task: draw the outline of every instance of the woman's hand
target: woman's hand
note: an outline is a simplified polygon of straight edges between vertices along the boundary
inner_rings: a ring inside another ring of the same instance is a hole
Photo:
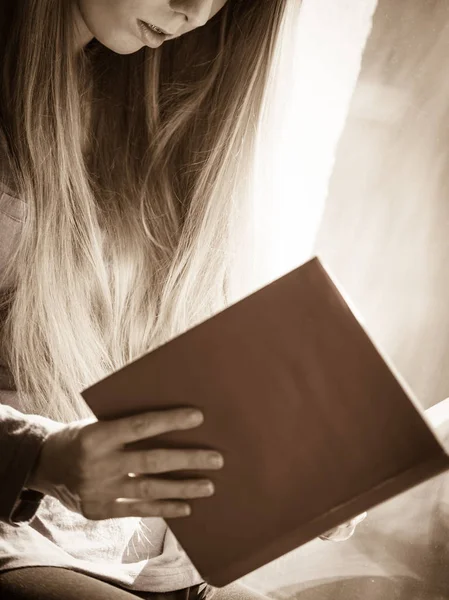
[[[337,542],[341,541],[345,541],[350,538],[353,534],[358,524],[362,522],[366,518],[367,514],[366,512],[350,520],[318,537],[323,540]]]
[[[220,469],[223,465],[223,458],[218,452],[207,450],[194,450],[160,449],[132,451],[123,449],[126,444],[172,431],[190,429],[202,424],[203,417],[200,411],[192,409],[174,409],[165,411],[147,413],[125,418],[104,422],[88,420],[61,426],[59,430],[50,434],[44,443],[39,459],[27,483],[27,487],[55,497],[69,509],[80,513],[88,519],[95,520],[133,516],[170,518],[186,516],[191,513],[187,499],[211,496],[214,491],[212,482],[207,480],[164,480],[160,475],[172,471],[187,470]]]

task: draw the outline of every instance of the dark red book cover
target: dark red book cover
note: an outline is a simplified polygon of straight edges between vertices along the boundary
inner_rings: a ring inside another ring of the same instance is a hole
[[[192,516],[170,520],[168,524],[204,580],[217,587],[224,586],[380,503],[449,468],[449,458],[413,398],[357,320],[320,260],[316,257],[305,264],[82,392],[82,396],[101,421],[156,409],[185,406],[199,407],[205,415],[205,423],[196,429],[172,433],[139,443],[137,447],[217,448],[225,457],[224,469],[196,474],[212,479],[216,489],[214,497],[192,500]]]

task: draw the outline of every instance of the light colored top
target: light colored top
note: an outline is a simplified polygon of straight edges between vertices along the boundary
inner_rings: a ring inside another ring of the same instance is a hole
[[[25,483],[46,437],[54,426],[54,421],[41,416],[24,414],[17,410],[17,394],[9,371],[5,366],[0,355],[0,571],[29,566],[43,566],[66,567],[119,585],[130,590],[162,592],[178,590],[201,583],[202,580],[162,518],[128,518],[91,521],[68,509],[55,498],[24,490]],[[0,184],[0,272],[2,271],[19,239],[22,225],[26,217],[27,204],[16,198],[6,184]]]

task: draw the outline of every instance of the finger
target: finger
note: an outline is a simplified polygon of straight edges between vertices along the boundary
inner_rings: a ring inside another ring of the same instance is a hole
[[[222,468],[224,461],[220,453],[209,450],[163,449],[157,449],[153,450],[129,452],[122,452],[119,456],[116,468],[120,474],[136,473],[143,474],[156,474],[182,470],[188,470],[207,469],[216,470]]]
[[[363,521],[364,521],[367,516],[367,512],[365,512],[350,520],[349,523],[354,526],[359,524]]]
[[[211,496],[214,492],[214,486],[212,482],[206,479],[196,480],[179,480],[175,481],[145,477],[138,477],[136,478],[129,478],[122,480],[112,493],[114,494],[111,498],[122,498],[146,500],[177,499],[191,499]]]
[[[117,500],[110,503],[83,503],[83,513],[86,518],[92,520],[101,520],[113,518],[136,517],[149,517],[176,518],[185,517],[191,514],[191,509],[190,505],[184,502],[171,501],[141,501]]]
[[[171,431],[191,429],[201,424],[204,418],[200,410],[187,408],[169,410],[144,413],[124,418],[94,423],[90,428],[93,444],[108,449],[116,448],[132,442],[157,436]]]

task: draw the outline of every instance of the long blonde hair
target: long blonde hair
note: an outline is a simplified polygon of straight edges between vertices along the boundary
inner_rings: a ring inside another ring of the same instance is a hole
[[[3,345],[23,410],[65,421],[91,416],[79,391],[226,307],[232,300],[232,269],[238,267],[237,236],[245,217],[246,185],[253,160],[257,128],[273,57],[288,0],[231,0],[207,25],[155,50],[147,48],[128,56],[114,54],[94,40],[80,54],[74,54],[73,3],[56,0],[8,0],[2,9],[3,37],[0,48],[3,69],[0,96],[1,124],[9,144],[10,166],[17,194],[27,201],[28,211],[17,251],[3,276],[15,282],[3,299]]]

